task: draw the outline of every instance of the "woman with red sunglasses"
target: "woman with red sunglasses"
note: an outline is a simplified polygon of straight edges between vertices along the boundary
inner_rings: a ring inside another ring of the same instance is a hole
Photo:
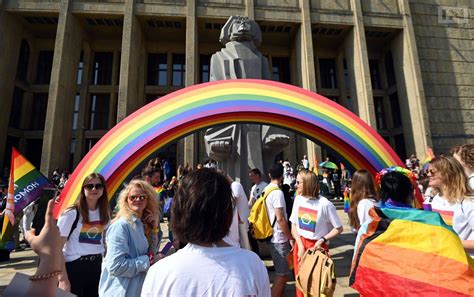
[[[110,217],[110,213],[107,193],[103,176],[97,173],[92,173],[84,179],[80,195],[72,207],[68,208],[60,216],[57,224],[61,235],[61,245],[63,248],[62,271],[58,278],[59,282],[59,287],[65,290],[70,291],[78,296],[98,296],[98,288],[101,270],[102,256],[105,251],[105,247],[103,237],[104,232],[109,223]]]
[[[157,261],[156,252],[159,217],[159,210],[157,206],[156,193],[152,186],[148,182],[136,179],[130,182],[120,194],[118,198],[119,209],[116,216],[106,234],[107,252],[102,265],[102,273],[100,279],[99,292],[100,296],[139,296],[148,269]]]

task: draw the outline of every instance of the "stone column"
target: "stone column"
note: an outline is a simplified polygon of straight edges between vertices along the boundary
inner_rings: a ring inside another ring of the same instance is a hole
[[[254,20],[255,20],[255,7],[254,0],[245,0],[245,7],[246,15],[249,19]]]
[[[76,143],[74,157],[73,162],[73,166],[76,167],[82,159],[82,153],[84,149],[84,134],[86,119],[88,113],[86,109],[87,105],[88,95],[88,83],[90,80],[90,70],[92,54],[89,42],[85,42],[83,48],[83,62],[82,83],[80,89],[80,103],[78,115],[78,120],[76,134]]]
[[[50,84],[42,153],[41,170],[45,175],[49,174],[54,167],[67,168],[69,159],[69,155],[71,144],[73,111],[74,101],[77,85],[77,72],[83,36],[82,29],[80,23],[71,12],[73,0],[62,0],[59,16]]]
[[[354,25],[347,35],[345,43],[346,56],[346,60],[351,81],[351,99],[354,103],[353,106],[359,117],[372,127],[376,128],[376,123],[372,89],[370,76],[370,72],[364,26],[361,5],[359,0],[351,0],[351,6],[353,11],[354,21]]]
[[[186,49],[185,58],[186,64],[185,83],[186,87],[194,85],[198,82],[199,67],[198,60],[198,45],[196,11],[196,0],[187,0],[186,17]],[[181,140],[183,143],[183,157],[184,165],[189,164],[194,167],[198,161],[197,153],[198,149],[198,141],[200,141],[198,137],[199,133],[195,133],[189,136],[188,136]]]
[[[399,102],[401,110],[406,149],[408,155],[415,151],[420,159],[426,154],[427,147],[432,145],[429,133],[429,123],[424,91],[419,61],[410,9],[407,0],[399,1],[400,9],[403,19],[403,31],[399,33],[392,42],[391,49],[394,59],[398,63],[394,63],[397,85]]]
[[[301,42],[300,48],[301,54],[301,86],[306,89],[315,92],[317,91],[316,84],[316,78],[313,45],[312,31],[311,16],[311,12],[309,0],[300,0],[301,16],[300,40]],[[313,160],[312,156],[314,155],[320,159],[321,157],[321,148],[312,141],[308,139],[306,142],[307,154],[310,161],[310,167],[315,166]],[[297,156],[298,162],[303,156]]]
[[[2,115],[0,118],[0,167],[3,168],[5,160],[4,159],[5,150],[10,114],[15,83],[16,72],[18,63],[22,34],[23,29],[21,23],[17,21],[15,17],[11,16],[8,12],[4,11],[0,4],[0,54],[0,82],[0,108]],[[10,156],[6,156],[8,159]]]
[[[138,97],[139,83],[140,83],[139,76],[140,65],[142,64],[143,43],[144,38],[140,23],[135,14],[135,4],[136,0],[126,0],[125,3],[123,32],[120,68],[119,89],[117,113],[117,123],[119,122],[129,115],[139,107],[139,102],[141,102]]]

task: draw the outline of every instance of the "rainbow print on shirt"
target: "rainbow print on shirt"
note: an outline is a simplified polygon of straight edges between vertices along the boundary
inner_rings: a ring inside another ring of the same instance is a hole
[[[298,212],[298,218],[299,228],[307,231],[314,232],[314,231],[316,227],[317,214],[317,210],[307,208],[303,207],[299,207]]]
[[[88,223],[84,223],[81,229],[79,237],[79,242],[81,243],[96,244],[100,245],[101,243],[102,238],[102,234],[104,230],[104,223],[103,225],[101,221],[92,221]]]

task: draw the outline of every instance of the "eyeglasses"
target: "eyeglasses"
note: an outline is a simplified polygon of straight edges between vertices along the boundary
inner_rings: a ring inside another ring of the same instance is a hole
[[[437,174],[436,173],[439,171],[435,171],[431,169],[428,169],[427,171],[427,175],[428,174],[433,176]]]
[[[104,188],[104,185],[100,183],[98,184],[87,184],[83,187],[86,189],[90,191],[94,190],[92,189],[100,190]]]
[[[128,197],[130,199],[128,200],[135,201],[143,201],[147,199],[147,196],[143,195],[132,195]]]

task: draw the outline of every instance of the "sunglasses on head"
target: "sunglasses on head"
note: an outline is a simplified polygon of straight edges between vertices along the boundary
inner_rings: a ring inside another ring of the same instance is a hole
[[[98,184],[87,184],[83,187],[86,189],[90,191],[94,189],[99,190],[103,189],[104,185],[100,183]]]
[[[131,195],[130,197],[129,195],[129,200],[134,201],[143,201],[147,199],[147,196],[143,195]]]

